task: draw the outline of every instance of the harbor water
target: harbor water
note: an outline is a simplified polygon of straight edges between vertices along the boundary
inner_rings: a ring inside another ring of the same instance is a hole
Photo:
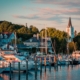
[[[47,66],[46,69],[43,65],[42,70],[38,69],[37,71],[33,70],[28,71],[28,74],[24,73],[20,73],[20,74],[17,72],[9,74],[11,73],[1,73],[0,76],[0,80],[79,80],[80,78],[80,65],[71,65],[67,66],[63,66],[53,67]]]

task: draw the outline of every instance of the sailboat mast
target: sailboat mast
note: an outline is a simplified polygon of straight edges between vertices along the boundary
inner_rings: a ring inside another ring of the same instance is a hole
[[[15,34],[15,40],[14,47],[16,51],[17,49],[16,42],[17,44],[16,39],[17,41],[16,35],[16,31]]]
[[[43,54],[43,32],[42,30],[41,41],[41,51]]]
[[[47,55],[47,35],[46,26],[45,28],[45,51]]]

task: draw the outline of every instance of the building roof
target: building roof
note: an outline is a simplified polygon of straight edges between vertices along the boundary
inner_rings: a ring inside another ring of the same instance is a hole
[[[37,37],[33,37],[29,39],[24,42],[39,42],[39,38],[38,40]]]
[[[0,33],[0,38],[2,35],[2,39],[4,39],[6,34],[7,37],[6,38],[9,38],[12,33],[10,32],[2,32],[4,33]]]
[[[50,38],[40,38],[40,36],[37,40],[37,37],[33,37],[29,39],[24,42],[45,42],[47,39],[47,42],[50,42],[51,41]]]

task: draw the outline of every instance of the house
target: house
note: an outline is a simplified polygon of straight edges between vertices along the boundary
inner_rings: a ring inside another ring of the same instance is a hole
[[[36,35],[33,35],[33,37],[29,39],[22,43],[25,45],[30,48],[35,47],[39,47],[40,43],[40,39],[37,39]]]
[[[43,38],[39,37],[38,37],[35,35],[33,35],[33,37],[29,39],[22,43],[27,47],[25,48],[34,48],[34,47],[38,49],[42,52],[43,51],[44,53],[47,48],[48,52],[53,52],[52,49],[52,42],[50,38],[50,37]],[[43,49],[43,50],[42,51],[42,49]]]
[[[14,32],[10,33],[12,32],[3,32],[1,33],[0,34],[0,46],[4,45],[5,44],[13,42],[11,41],[14,40],[16,36]]]

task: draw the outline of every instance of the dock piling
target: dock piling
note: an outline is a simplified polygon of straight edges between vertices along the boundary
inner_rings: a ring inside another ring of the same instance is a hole
[[[44,61],[45,71],[46,73],[46,57],[44,57]]]
[[[11,62],[10,64],[10,80],[11,80]]]
[[[35,56],[35,80],[37,80],[37,58]]]
[[[42,58],[40,58],[40,70],[42,73]]]
[[[28,80],[28,60],[26,60],[26,80]]]
[[[19,72],[19,76],[18,80],[20,80],[20,62],[18,62],[18,67],[19,71],[17,72]]]

